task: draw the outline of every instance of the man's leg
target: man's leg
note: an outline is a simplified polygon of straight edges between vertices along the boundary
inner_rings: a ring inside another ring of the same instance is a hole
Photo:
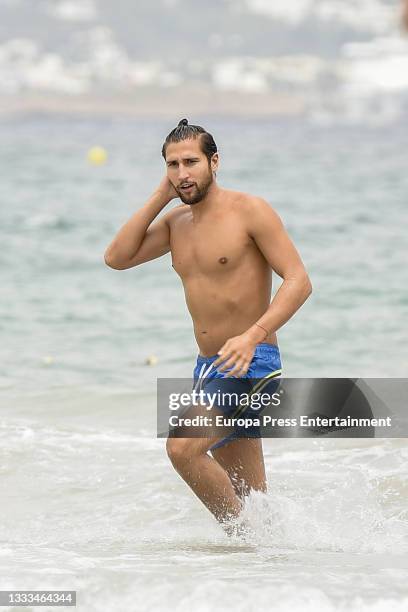
[[[262,444],[262,438],[240,438],[232,441],[219,448],[212,450],[211,452],[214,458],[227,473],[231,481],[237,495],[242,499],[252,490],[267,492],[267,487]]]
[[[241,500],[237,496],[229,476],[220,463],[210,456],[206,451],[219,440],[212,438],[184,438],[168,437],[166,446],[168,455],[176,470],[199,498],[213,514],[219,522],[223,522],[233,517],[237,517],[242,508]]]

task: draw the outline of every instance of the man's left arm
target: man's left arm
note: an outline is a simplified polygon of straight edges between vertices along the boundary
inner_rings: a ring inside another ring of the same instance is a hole
[[[257,198],[254,204],[256,209],[249,219],[249,232],[272,269],[284,280],[265,314],[256,322],[267,330],[275,332],[287,322],[303,304],[312,292],[312,285],[299,254],[289,236],[278,214],[263,200]]]
[[[242,375],[246,373],[253,356],[257,344],[263,341],[270,332],[275,332],[287,322],[303,304],[312,292],[312,285],[299,254],[289,236],[279,216],[269,205],[266,201],[260,198],[253,197],[245,207],[245,212],[249,234],[271,267],[283,280],[282,284],[272,300],[266,312],[243,334],[229,339],[219,351],[220,357],[213,363],[217,366],[222,363],[218,371],[223,371],[228,368],[234,366],[227,376]]]

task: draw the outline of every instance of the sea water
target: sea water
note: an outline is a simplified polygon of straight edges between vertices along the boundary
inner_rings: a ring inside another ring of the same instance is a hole
[[[243,512],[251,533],[246,537],[228,537],[171,467],[165,451],[165,440],[156,438],[156,377],[191,377],[197,351],[180,281],[173,271],[169,255],[125,272],[106,268],[102,254],[121,224],[147,199],[165,173],[160,146],[172,123],[135,120],[31,116],[0,122],[1,317],[0,428],[0,585],[2,589],[76,589],[78,611],[149,610],[307,610],[400,611],[408,609],[408,445],[404,439],[264,439],[268,494],[252,494]],[[322,126],[293,122],[200,118],[200,123],[212,131],[220,149],[219,185],[263,196],[278,211],[303,258],[315,289],[309,301],[278,334],[286,376],[406,377],[408,363],[406,243],[408,176],[406,171],[407,131],[399,124],[375,128],[360,126]],[[93,144],[106,147],[109,162],[99,167],[88,165],[86,153]],[[281,281],[275,276],[275,292]]]

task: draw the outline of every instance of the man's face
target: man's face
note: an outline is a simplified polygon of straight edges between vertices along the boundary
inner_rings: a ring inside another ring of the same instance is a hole
[[[199,203],[206,195],[214,179],[213,173],[216,169],[218,164],[218,153],[214,154],[209,166],[207,158],[201,150],[199,138],[183,140],[177,143],[171,143],[167,145],[166,154],[167,176],[175,188],[182,202],[189,205],[193,205]]]

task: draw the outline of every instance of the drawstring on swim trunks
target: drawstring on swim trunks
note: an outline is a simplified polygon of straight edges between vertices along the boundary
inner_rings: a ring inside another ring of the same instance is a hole
[[[202,366],[200,371],[198,380],[194,388],[194,391],[200,391],[202,387],[203,381],[208,375],[211,370],[213,366],[213,362],[212,364],[211,362],[207,370],[205,370],[206,366],[205,362]]]

